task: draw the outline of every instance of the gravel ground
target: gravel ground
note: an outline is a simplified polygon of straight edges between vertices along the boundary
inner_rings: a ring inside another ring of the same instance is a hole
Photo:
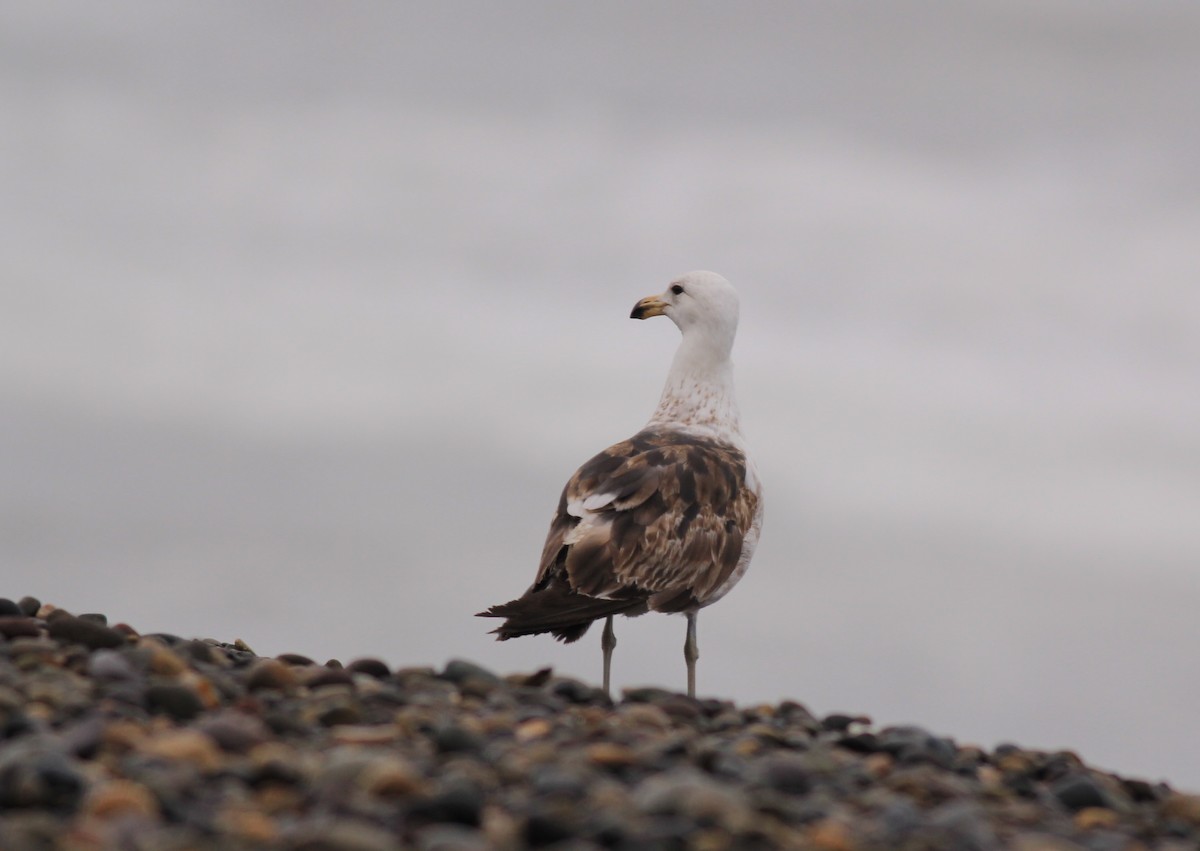
[[[0,849],[132,849],[136,851],[267,848],[340,851],[554,848],[686,849],[796,848],[830,851],[1019,849],[1023,851],[1194,849],[1200,846],[1200,796],[1095,770],[1073,753],[1033,751],[1007,744],[988,752],[915,727],[875,728],[866,717],[815,716],[797,702],[743,707],[650,688],[627,690],[616,703],[590,684],[556,676],[549,670],[503,677],[464,660],[433,668],[392,669],[374,658],[321,664],[298,655],[261,658],[243,644],[145,634],[96,614],[74,615],[27,597],[17,603],[0,598]]]

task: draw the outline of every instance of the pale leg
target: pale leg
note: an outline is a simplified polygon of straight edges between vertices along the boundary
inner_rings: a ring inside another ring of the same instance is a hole
[[[602,636],[601,643],[603,654],[603,688],[606,694],[610,694],[610,675],[612,651],[616,647],[617,643],[613,626],[613,616],[606,617],[606,621]]]
[[[697,641],[697,612],[687,613],[687,631],[684,649],[684,655],[687,666],[688,696],[695,698],[695,676],[696,662],[699,657]]]

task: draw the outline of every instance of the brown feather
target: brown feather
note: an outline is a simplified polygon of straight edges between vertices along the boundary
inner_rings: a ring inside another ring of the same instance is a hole
[[[492,608],[481,615],[508,618],[497,631],[501,639],[549,631],[567,642],[580,638],[593,620],[613,614],[640,614],[648,609],[667,612],[696,611],[722,587],[735,570],[756,512],[758,497],[748,485],[745,454],[730,444],[669,429],[647,429],[595,455],[575,473],[565,487],[550,526],[535,582],[520,599]]]

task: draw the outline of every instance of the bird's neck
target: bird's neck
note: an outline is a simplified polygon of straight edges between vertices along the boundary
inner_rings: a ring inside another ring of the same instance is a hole
[[[685,334],[674,358],[658,405],[647,426],[666,426],[713,433],[714,437],[740,442],[740,419],[734,391],[733,370],[730,355],[732,339],[714,344],[713,338]]]

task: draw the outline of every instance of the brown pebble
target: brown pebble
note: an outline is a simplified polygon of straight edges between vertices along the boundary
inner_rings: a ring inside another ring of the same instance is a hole
[[[181,684],[190,688],[199,698],[205,708],[212,709],[221,705],[221,697],[216,687],[208,677],[191,670],[186,670],[179,678]]]
[[[410,764],[401,758],[388,755],[375,760],[365,768],[359,782],[368,793],[374,796],[388,798],[401,798],[423,791],[425,784],[421,774]]]
[[[551,722],[544,718],[534,718],[523,722],[517,726],[514,732],[514,736],[518,742],[526,742],[538,739],[543,738],[551,733],[553,729]]]
[[[696,831],[688,837],[687,848],[691,851],[728,851],[734,847],[733,840],[727,830],[705,829]]]
[[[596,730],[602,728],[610,715],[610,711],[604,707],[596,706],[577,706],[570,709],[571,715],[578,718],[581,723],[587,728],[591,730]]]
[[[254,797],[255,806],[265,814],[286,814],[294,812],[300,805],[305,796],[304,790],[276,783],[266,783],[256,790]]]
[[[331,737],[334,743],[350,745],[380,745],[389,744],[398,740],[401,736],[401,729],[396,724],[382,724],[380,725],[338,725],[333,727],[331,731]]]
[[[996,767],[1006,773],[1026,774],[1032,771],[1034,764],[1032,755],[1022,751],[1014,751],[1005,754],[995,761]]]
[[[249,807],[233,804],[217,815],[217,824],[229,833],[255,846],[264,846],[274,844],[279,838],[280,830],[276,821],[265,813]]]
[[[589,746],[586,750],[586,754],[589,760],[595,764],[607,767],[623,767],[633,765],[639,761],[635,752],[629,748],[612,742],[601,742]]]
[[[314,660],[304,655],[292,653],[284,653],[277,656],[276,659],[289,665],[303,667],[314,666],[316,664]]]
[[[41,625],[35,618],[13,615],[0,617],[0,634],[8,638],[12,638],[24,636],[35,637],[41,635]]]
[[[816,822],[807,831],[807,841],[811,847],[825,851],[855,851],[857,846],[853,841],[849,828],[842,822],[827,818]]]
[[[303,670],[300,676],[307,687],[314,688],[330,685],[348,686],[352,688],[355,684],[352,673],[340,668],[332,668],[321,666],[315,666],[311,668]]]
[[[1084,830],[1115,827],[1119,822],[1119,814],[1112,810],[1102,807],[1088,807],[1078,811],[1073,818],[1077,827]]]
[[[1066,839],[1046,834],[1035,833],[1021,834],[1014,838],[1009,845],[1013,851],[1079,851],[1083,846]],[[1137,846],[1124,846],[1130,851],[1134,851]]]
[[[388,678],[391,672],[385,662],[375,658],[367,657],[353,660],[347,667],[347,670],[356,673],[364,674],[380,680]]]
[[[481,821],[482,831],[490,847],[500,849],[520,848],[524,845],[520,830],[520,825],[514,816],[501,807],[493,805],[484,806]]]
[[[336,695],[336,700],[305,708],[301,718],[314,719],[323,726],[330,727],[359,724],[362,717],[361,709],[344,695]],[[326,688],[342,688],[336,686]]]
[[[1176,793],[1171,795],[1161,803],[1161,813],[1167,817],[1181,820],[1193,825],[1200,825],[1200,795]]]
[[[734,753],[742,757],[751,757],[757,754],[763,750],[763,745],[757,738],[746,736],[738,739],[734,746]]]
[[[396,669],[393,674],[394,679],[401,680],[411,677],[422,679],[431,678],[437,676],[434,668],[427,666],[409,666]]]
[[[188,669],[186,663],[159,639],[150,637],[146,637],[138,639],[137,646],[148,650],[150,654],[148,668],[151,672],[162,676],[176,677]]]
[[[299,772],[304,759],[301,753],[297,748],[282,742],[270,741],[253,747],[247,754],[250,764],[259,771],[269,769],[274,773],[295,773]],[[286,769],[286,772],[275,771],[275,769]]]
[[[144,726],[138,722],[123,719],[113,721],[105,727],[101,736],[101,742],[103,746],[119,754],[123,754],[136,749],[147,736],[147,732]]]
[[[273,659],[265,659],[256,663],[251,670],[246,680],[246,688],[251,691],[266,689],[285,691],[294,687],[297,683],[297,676],[291,667],[283,662]]]
[[[993,791],[1003,788],[1004,777],[1003,773],[993,766],[989,765],[982,765],[977,770],[976,775],[981,784],[985,789]]]
[[[104,782],[90,790],[83,804],[83,813],[87,816],[101,821],[119,817],[138,816],[149,818],[158,818],[159,808],[157,800],[151,792],[140,784],[125,779],[115,779]]]
[[[187,762],[206,772],[216,770],[221,764],[220,752],[212,739],[197,730],[181,729],[162,733],[142,743],[141,748],[142,752],[172,760]]]
[[[47,626],[50,636],[58,641],[80,644],[90,649],[114,648],[124,646],[127,642],[126,636],[110,627],[91,621],[65,614],[60,617],[48,618]]]
[[[44,703],[38,702],[31,702],[25,708],[25,713],[27,717],[48,726],[52,723],[55,712],[54,707]]]
[[[761,738],[764,742],[782,745],[786,740],[786,736],[784,732],[776,727],[765,723],[755,723],[745,727],[744,734]],[[671,714],[669,708],[667,713]],[[672,717],[683,717],[676,715]]]
[[[884,753],[874,753],[866,757],[864,761],[864,767],[869,776],[873,778],[878,779],[885,777],[890,774],[895,762],[894,758],[890,754]]]
[[[661,709],[653,704],[643,703],[621,705],[617,711],[626,723],[634,727],[644,727],[665,730],[672,726],[670,717]]]

